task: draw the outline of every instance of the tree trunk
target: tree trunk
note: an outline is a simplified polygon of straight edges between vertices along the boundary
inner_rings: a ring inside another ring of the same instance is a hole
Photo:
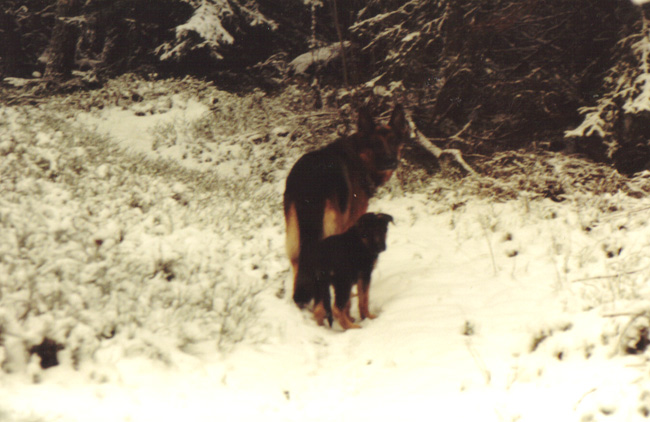
[[[45,74],[45,78],[62,79],[69,77],[74,67],[75,53],[78,33],[76,25],[70,22],[69,18],[77,16],[80,10],[80,0],[57,0],[56,20],[50,40],[48,50]]]
[[[25,64],[23,59],[24,55],[20,36],[14,16],[7,12],[0,11],[0,79],[4,76],[25,76]]]
[[[333,17],[335,26],[339,40],[340,45],[342,62],[343,70],[343,76],[345,87],[348,88],[349,86],[348,70],[346,52],[341,26],[339,21],[337,4],[337,0],[331,0],[331,4]]]

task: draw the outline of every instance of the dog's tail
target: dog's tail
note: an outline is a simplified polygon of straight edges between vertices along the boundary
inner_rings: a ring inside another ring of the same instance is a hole
[[[294,175],[290,175],[287,181],[287,188],[284,196],[285,216],[293,215],[293,224],[297,225],[296,230],[298,234],[297,238],[292,240],[298,244],[293,246],[298,262],[298,272],[295,277],[293,300],[298,306],[302,307],[308,304],[314,296],[314,287],[311,279],[309,258],[315,244],[323,237],[323,222],[325,198],[315,194],[298,181]]]
[[[298,273],[296,277],[295,288],[293,299],[298,306],[303,307],[309,303],[314,298],[315,292],[315,288],[312,271],[313,270],[314,248],[323,235],[324,200],[322,205],[316,202],[305,202],[301,201],[296,204],[296,210],[299,227],[300,254],[298,260]]]
[[[300,308],[304,308],[315,296],[315,285],[310,269],[310,264],[305,262],[309,259],[304,255],[309,255],[309,253],[305,254],[304,250],[300,257],[300,262],[297,277],[296,275],[295,290],[293,296],[293,300]]]
[[[318,293],[319,299],[323,300],[323,306],[325,310],[325,314],[330,327],[331,328],[333,324],[333,319],[331,303],[330,290],[329,283],[325,282],[319,282],[318,285],[319,295]]]

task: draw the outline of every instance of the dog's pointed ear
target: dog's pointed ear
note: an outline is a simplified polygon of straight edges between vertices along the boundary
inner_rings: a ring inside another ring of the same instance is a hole
[[[374,121],[367,107],[364,106],[359,109],[358,114],[358,132],[364,134],[369,134],[374,132],[376,126]]]
[[[382,221],[386,223],[387,226],[390,223],[396,224],[394,223],[394,219],[391,215],[382,213],[380,214],[378,214],[378,215]]]
[[[406,120],[406,117],[403,106],[398,103],[395,106],[390,119],[389,126],[395,131],[399,133],[408,133],[408,124]]]

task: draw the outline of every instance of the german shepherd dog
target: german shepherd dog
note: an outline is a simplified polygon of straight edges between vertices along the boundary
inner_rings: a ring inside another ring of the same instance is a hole
[[[393,217],[387,214],[368,213],[361,216],[355,225],[344,233],[326,238],[317,243],[315,247],[305,252],[302,265],[299,270],[298,279],[308,278],[314,281],[316,285],[314,315],[319,325],[323,325],[323,320],[326,316],[331,328],[333,322],[332,313],[343,329],[360,328],[350,316],[350,299],[352,287],[357,282],[359,312],[361,319],[376,317],[369,310],[369,291],[371,276],[380,252],[386,251],[386,239],[388,224],[393,221]],[[331,305],[330,286],[334,286],[335,298],[333,311]]]
[[[320,149],[306,154],[297,161],[287,177],[284,195],[284,211],[286,226],[286,250],[292,266],[294,279],[293,299],[301,308],[310,303],[316,293],[313,279],[297,279],[303,251],[311,247],[321,239],[345,232],[366,212],[369,199],[374,195],[377,188],[388,181],[397,167],[402,146],[408,137],[409,130],[403,107],[398,104],[394,108],[388,125],[376,125],[366,108],[359,110],[358,131],[350,136],[341,138]]]

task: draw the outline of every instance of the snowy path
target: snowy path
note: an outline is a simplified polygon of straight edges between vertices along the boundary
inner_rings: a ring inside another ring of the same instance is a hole
[[[371,290],[371,305],[379,317],[372,321],[364,321],[362,330],[343,332],[317,328],[306,311],[301,322],[295,315],[298,311],[287,306],[285,301],[269,305],[268,318],[274,320],[279,333],[271,342],[246,356],[232,356],[234,373],[227,378],[247,390],[257,390],[262,397],[279,397],[264,413],[277,412],[278,420],[313,420],[352,419],[350,415],[366,416],[378,420],[395,420],[406,416],[421,417],[428,414],[444,415],[445,420],[571,420],[581,414],[584,397],[599,392],[608,397],[610,407],[600,411],[614,413],[625,399],[625,387],[635,376],[635,371],[621,371],[619,365],[607,361],[607,356],[587,362],[580,355],[580,339],[566,349],[571,363],[562,363],[551,353],[533,356],[531,350],[535,333],[548,328],[571,331],[571,316],[565,313],[556,259],[550,251],[553,238],[572,234],[555,220],[533,222],[522,216],[519,203],[497,205],[479,204],[466,211],[427,216],[423,202],[402,198],[378,201],[373,208],[395,215],[398,224],[390,228],[388,250],[380,258]],[[495,223],[488,232],[481,231],[491,216]],[[594,323],[588,319],[578,330],[586,329]],[[633,408],[628,415],[640,416]],[[579,332],[576,337],[593,335]]]
[[[509,271],[501,271],[495,276],[488,244],[481,238],[457,239],[458,231],[450,230],[450,214],[418,219],[410,226],[405,208],[423,206],[414,202],[394,200],[375,203],[375,209],[394,214],[398,225],[390,228],[388,251],[381,256],[371,290],[371,304],[379,316],[375,321],[364,321],[362,330],[342,332],[317,328],[305,311],[303,324],[293,316],[299,311],[286,308],[285,301],[271,306],[278,309],[271,318],[283,321],[277,343],[262,347],[259,353],[244,360],[254,364],[248,372],[232,377],[249,386],[259,385],[262,390],[288,391],[296,405],[286,404],[282,407],[303,409],[306,415],[317,415],[324,420],[360,413],[383,420],[391,420],[405,414],[420,415],[429,408],[451,420],[465,420],[466,415],[480,416],[482,420],[498,419],[500,404],[492,402],[491,394],[479,399],[486,390],[498,385],[497,390],[505,388],[510,380],[513,353],[527,351],[532,340],[531,331],[544,318],[550,318],[562,309],[550,283],[539,283],[539,276],[518,281]],[[511,258],[501,254],[497,265],[512,266]],[[477,332],[472,335],[463,335],[466,324]]]
[[[259,322],[267,340],[257,345],[242,345],[224,359],[206,348],[201,357],[177,357],[173,369],[142,359],[121,361],[116,366],[120,382],[103,384],[99,379],[89,385],[82,372],[75,375],[57,367],[48,371],[42,384],[26,385],[9,378],[3,386],[13,393],[3,399],[14,408],[68,420],[118,421],[178,420],[209,421],[227,414],[227,420],[348,420],[366,417],[378,420],[394,420],[408,416],[443,415],[445,420],[575,420],[581,413],[577,407],[614,381],[622,384],[606,394],[616,412],[635,371],[620,371],[620,366],[603,358],[588,361],[574,355],[571,363],[560,362],[550,354],[534,355],[530,353],[534,333],[542,327],[561,326],[569,317],[564,313],[549,239],[564,230],[552,220],[528,225],[517,215],[519,203],[496,205],[477,204],[464,211],[427,215],[424,201],[407,198],[375,201],[372,208],[393,214],[398,224],[389,228],[389,244],[376,269],[371,290],[371,308],[379,317],[362,323],[363,329],[344,332],[318,327],[307,311],[301,312],[285,298],[279,300],[270,290],[262,297],[264,310]],[[486,214],[501,215],[488,235],[481,230]]]

